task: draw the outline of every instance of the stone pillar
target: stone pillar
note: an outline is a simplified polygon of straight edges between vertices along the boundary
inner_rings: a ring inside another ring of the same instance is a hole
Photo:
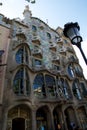
[[[3,115],[2,120],[2,128],[0,130],[6,130],[7,124],[7,112],[5,108],[3,110],[2,117]]]
[[[63,117],[62,124],[62,129],[64,130],[68,130],[67,127],[66,117],[64,113],[64,110],[62,110],[62,119]]]
[[[36,110],[32,110],[32,130],[36,130]]]
[[[49,117],[50,115],[49,119],[50,117],[50,126],[49,130],[55,130],[54,123],[53,111],[51,110]]]
[[[0,105],[0,130],[2,130],[2,105]]]
[[[81,126],[78,115],[77,110],[75,108],[75,112],[77,123],[77,124],[81,129]]]

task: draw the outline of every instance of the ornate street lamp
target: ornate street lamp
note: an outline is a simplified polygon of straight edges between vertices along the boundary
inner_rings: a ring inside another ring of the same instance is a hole
[[[80,28],[77,22],[74,23],[70,22],[72,23],[68,23],[64,25],[64,30],[63,31],[64,35],[70,39],[72,44],[77,46],[79,49],[83,57],[86,64],[87,66],[87,60],[81,46],[82,38],[80,35],[79,30],[80,32]]]

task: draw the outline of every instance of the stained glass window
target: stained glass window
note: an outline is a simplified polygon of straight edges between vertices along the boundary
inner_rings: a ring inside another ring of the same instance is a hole
[[[15,76],[14,79],[13,83],[13,87],[14,93],[19,94],[29,94],[29,89],[30,85],[29,82],[29,78],[27,70],[28,69],[22,68],[19,70],[18,71]],[[25,80],[24,81],[24,79],[25,79]]]
[[[43,74],[37,74],[39,75],[35,75],[37,76],[35,77],[33,85],[34,91],[35,96],[40,97],[46,96],[46,94],[44,82],[44,78]]]
[[[16,61],[18,64],[25,63],[23,62],[28,63],[28,51],[26,47],[22,47],[17,51],[16,56]]]
[[[80,100],[82,99],[81,94],[79,87],[80,84],[79,84],[78,80],[75,80],[73,83],[73,88],[72,86],[73,93],[76,98]]]
[[[51,97],[55,96],[55,81],[54,77],[47,75],[46,74],[45,79],[46,85],[49,97]]]

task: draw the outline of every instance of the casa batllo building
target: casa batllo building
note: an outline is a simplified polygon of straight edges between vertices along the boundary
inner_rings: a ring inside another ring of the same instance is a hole
[[[39,19],[32,16],[31,11],[27,5],[23,13],[24,17],[24,20],[16,19],[11,20],[5,17],[4,15],[0,14],[0,130],[71,130],[73,125],[73,129],[79,126],[79,130],[87,130],[87,82],[83,75],[83,71],[79,63],[79,61],[69,39],[65,38],[63,34],[63,29],[59,27],[55,30],[50,27],[46,23]]]

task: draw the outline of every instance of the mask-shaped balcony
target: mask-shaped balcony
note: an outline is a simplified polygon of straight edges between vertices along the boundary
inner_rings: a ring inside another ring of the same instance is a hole
[[[39,55],[42,56],[42,50],[39,48],[35,48],[32,50],[32,54],[35,56]]]
[[[40,45],[41,44],[40,41],[40,37],[38,36],[33,36],[32,41],[32,42]]]

